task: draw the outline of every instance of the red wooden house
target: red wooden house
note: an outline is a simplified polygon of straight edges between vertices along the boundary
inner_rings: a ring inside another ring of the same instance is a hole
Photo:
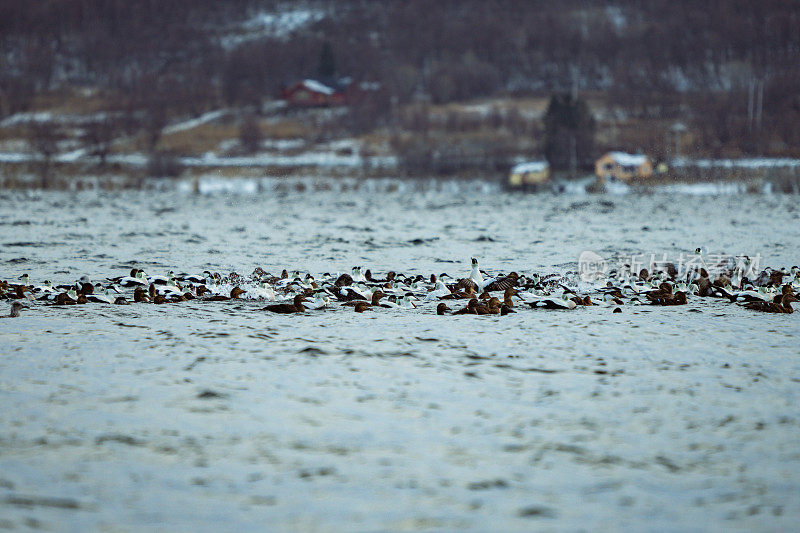
[[[305,107],[326,106],[326,107],[347,105],[347,94],[346,90],[339,88],[335,88],[313,79],[306,79],[298,82],[283,89],[281,96],[291,106]]]

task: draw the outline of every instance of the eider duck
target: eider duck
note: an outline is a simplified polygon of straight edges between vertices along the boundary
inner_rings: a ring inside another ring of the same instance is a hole
[[[535,308],[569,310],[573,310],[578,306],[572,299],[556,298],[536,296],[535,300],[531,302],[527,302],[530,307]]]
[[[306,301],[303,294],[294,295],[293,303],[282,303],[269,305],[263,308],[263,310],[275,313],[287,314],[304,312],[305,308],[302,304]]]
[[[200,275],[184,273],[180,273],[174,277],[178,280],[195,284],[200,284],[204,283],[206,279],[206,275]],[[209,275],[210,275],[210,271],[206,271]]]
[[[798,301],[793,293],[785,293],[781,298],[781,302],[779,303],[763,301],[761,302],[757,301],[747,302],[741,305],[745,308],[762,312],[790,314],[794,312],[790,302],[796,302]]]
[[[456,291],[449,294],[441,297],[440,299],[471,299],[477,296],[474,283],[469,280],[464,280],[469,283],[463,283],[459,282],[456,286]]]
[[[225,301],[233,299],[238,299],[238,297],[246,291],[237,286],[236,286],[231,289],[228,296],[219,294],[204,298],[205,301]]]
[[[345,287],[340,287],[338,291],[334,292],[334,296],[340,301],[348,302],[349,301],[359,300],[368,301],[371,299],[372,295],[371,293],[368,295],[361,292],[357,287],[353,286],[347,286]]]
[[[512,309],[514,306],[512,299],[513,296],[516,296],[521,299],[519,295],[517,290],[512,287],[509,287],[504,290],[504,297],[503,304]]]
[[[149,303],[150,299],[144,288],[140,286],[134,290],[134,302]]]
[[[500,314],[501,310],[501,303],[498,297],[491,297],[485,304],[479,305],[475,307],[477,314],[481,315],[496,314]]]
[[[372,306],[368,303],[363,301],[357,301],[353,307],[354,307],[354,311],[358,313],[362,313],[367,310],[370,310]]]
[[[372,274],[370,269],[367,269],[364,274],[367,282],[375,284],[383,284],[388,283],[394,280],[396,273],[392,271],[387,272],[386,278],[382,279],[378,279],[374,278]]]
[[[412,309],[418,307],[412,302],[412,298],[415,299],[417,298],[410,292],[405,294],[399,304],[401,307],[410,308]]]
[[[431,301],[439,299],[451,294],[452,294],[451,290],[440,280],[435,281],[435,288],[425,296],[424,301]]]
[[[477,286],[478,290],[483,290],[487,283],[484,278],[479,268],[478,261],[475,257],[471,258],[472,265],[472,269],[470,275],[468,279],[472,280]]]
[[[252,295],[256,298],[274,301],[277,295],[274,289],[265,282],[261,281],[257,287],[248,291]]]
[[[354,282],[366,283],[367,281],[366,277],[362,273],[361,267],[357,266],[352,269],[352,272],[351,277]]]
[[[307,308],[315,310],[322,309],[329,305],[331,300],[329,296],[325,295],[321,296],[315,296],[313,301],[309,302]]]
[[[670,306],[679,305],[685,305],[687,302],[687,297],[686,292],[679,291],[674,294],[670,293],[663,293],[656,295],[652,295],[648,294],[647,297],[650,301],[652,305]]]
[[[9,287],[13,287],[13,292],[6,293],[6,298],[13,299],[34,299],[34,297],[25,291],[29,290],[28,286],[22,285],[12,285]]]
[[[19,301],[13,301],[11,305],[10,315],[0,316],[0,318],[14,318],[20,316],[20,312],[22,308],[27,307]]]
[[[57,291],[49,280],[45,280],[43,284],[39,286],[35,286],[30,290],[35,294],[41,294],[45,296],[57,293]]]
[[[70,294],[66,292],[62,292],[57,295],[55,301],[55,305],[74,305],[77,303],[75,298],[73,298]]]
[[[25,273],[18,278],[21,282],[22,286],[27,288],[29,285],[30,280],[29,278],[29,274]]]
[[[150,283],[158,285],[165,285],[171,281],[174,281],[174,273],[171,269],[166,276],[160,275],[154,275],[149,278]]]
[[[476,309],[479,304],[477,299],[473,298],[474,299],[470,299],[466,307],[463,308],[452,313],[453,315],[474,314],[478,314]]]
[[[135,268],[131,270],[130,276],[126,276],[119,279],[117,282],[120,286],[125,287],[147,286],[149,284],[147,280],[144,275],[144,271]]]
[[[94,286],[88,276],[84,275],[77,281],[76,286],[77,292],[86,296],[90,295],[94,293]]]
[[[348,274],[343,274],[339,275],[334,283],[334,287],[344,287],[349,286],[353,284],[353,278]]]
[[[519,275],[515,272],[510,272],[507,276],[493,281],[487,284],[484,288],[484,290],[490,292],[504,290],[515,287],[517,284],[519,279]]]
[[[88,301],[92,302],[101,303],[114,304],[114,298],[110,294],[109,289],[105,289],[103,293],[97,294],[90,294],[86,296]]]
[[[368,306],[381,306],[380,299],[386,296],[382,291],[377,290],[372,294],[370,302],[368,302],[362,299],[356,300],[347,301],[342,304],[344,306],[356,306],[362,303],[366,304]]]

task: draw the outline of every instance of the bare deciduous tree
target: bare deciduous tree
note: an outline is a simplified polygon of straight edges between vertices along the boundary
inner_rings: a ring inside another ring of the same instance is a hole
[[[60,128],[56,125],[48,122],[39,122],[35,121],[28,124],[27,130],[28,142],[35,151],[38,156],[38,164],[40,180],[40,186],[43,188],[49,188],[51,184],[51,173],[53,158],[58,152],[58,142],[63,139],[64,135]]]
[[[246,153],[251,154],[257,152],[261,145],[263,137],[257,118],[254,115],[250,114],[243,119],[239,132],[239,138],[240,144]]]
[[[88,123],[84,130],[83,141],[88,153],[100,157],[100,166],[105,166],[107,157],[111,149],[113,143],[121,129],[117,120],[108,116],[104,116]]]

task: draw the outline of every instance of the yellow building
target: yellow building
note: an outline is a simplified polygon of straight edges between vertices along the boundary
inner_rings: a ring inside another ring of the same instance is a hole
[[[520,187],[524,188],[533,186],[533,187],[541,185],[547,182],[550,177],[549,165],[547,161],[533,161],[516,165],[511,170],[509,177],[509,186],[515,188]]]
[[[636,154],[630,154],[623,152],[613,151],[605,154],[596,161],[595,170],[597,177],[601,179],[613,178],[622,181],[629,181],[633,179],[647,178],[653,175],[653,164],[648,156]]]

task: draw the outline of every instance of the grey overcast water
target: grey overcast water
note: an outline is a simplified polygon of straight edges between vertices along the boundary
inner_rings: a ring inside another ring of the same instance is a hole
[[[0,321],[0,526],[56,530],[285,531],[474,530],[796,530],[800,524],[800,316],[759,314],[718,299],[694,297],[682,308],[626,307],[618,314],[603,306],[565,312],[522,309],[510,316],[434,316],[435,304],[357,314],[336,308],[285,316],[266,314],[260,301],[55,307],[33,302],[19,318]],[[758,256],[762,266],[787,267],[800,263],[800,200],[797,196],[749,194],[510,195],[477,186],[443,190],[273,192],[199,195],[182,192],[0,192],[0,278],[14,281],[26,271],[34,282],[72,283],[83,274],[100,281],[142,266],[148,273],[220,271],[249,275],[257,266],[275,274],[284,268],[317,274],[344,272],[359,264],[380,275],[389,270],[466,277],[472,255],[486,272],[574,272],[579,254],[589,249],[603,256],[666,253],[672,258],[705,245],[709,253]]]

